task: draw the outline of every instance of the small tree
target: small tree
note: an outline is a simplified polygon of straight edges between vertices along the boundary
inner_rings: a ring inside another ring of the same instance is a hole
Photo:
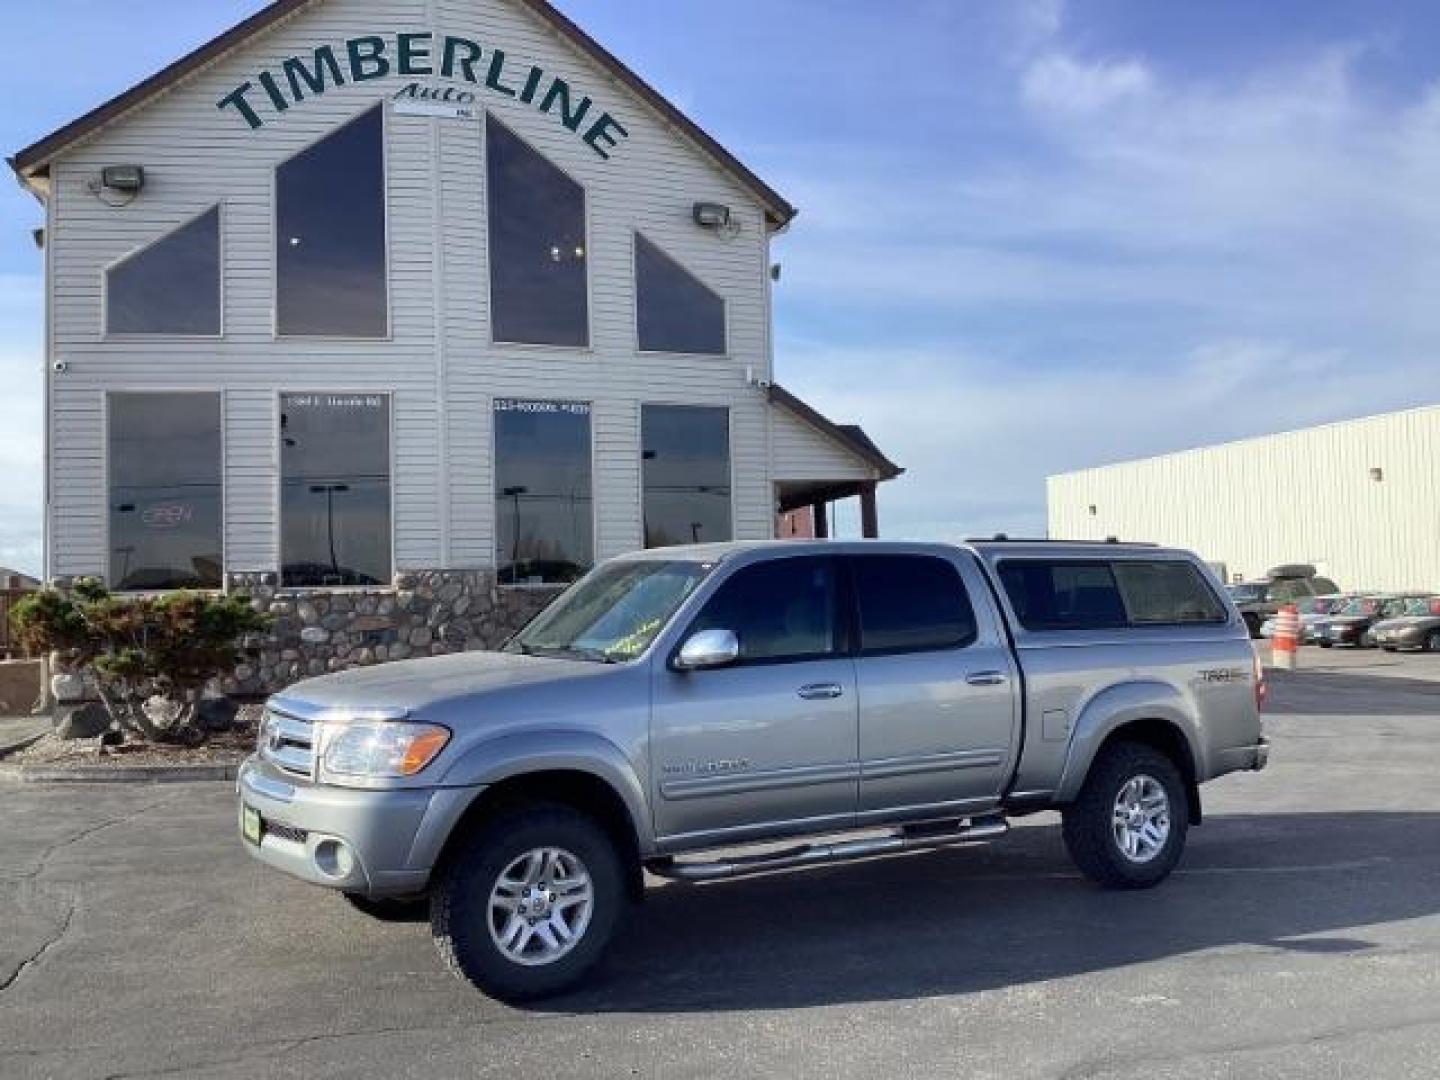
[[[89,674],[105,707],[121,729],[154,741],[196,745],[205,740],[206,731],[198,721],[198,706],[206,683],[236,667],[246,656],[245,638],[269,629],[269,617],[254,610],[246,596],[177,592],[151,597],[116,598],[96,579],[83,579],[68,590],[45,589],[28,596],[14,607],[12,620],[18,641],[31,651],[56,653],[62,671]],[[146,707],[158,697],[165,708]]]

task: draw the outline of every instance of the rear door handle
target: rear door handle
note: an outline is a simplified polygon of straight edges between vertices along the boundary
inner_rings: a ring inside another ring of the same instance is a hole
[[[1000,671],[981,671],[970,673],[965,677],[965,681],[972,686],[992,686],[1003,685],[1007,680],[1005,673]]]
[[[840,698],[843,694],[843,688],[837,683],[817,683],[803,686],[797,691],[799,697],[808,700],[818,700]]]

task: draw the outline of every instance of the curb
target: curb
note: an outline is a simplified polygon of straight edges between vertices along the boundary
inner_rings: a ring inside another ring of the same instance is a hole
[[[213,781],[232,781],[237,777],[240,762],[207,765],[93,766],[60,767],[39,765],[25,766],[0,766],[0,781],[15,783],[58,784],[106,784],[115,783],[150,784]]]
[[[0,760],[25,749],[37,742],[48,733],[48,728],[10,741],[0,742]]]

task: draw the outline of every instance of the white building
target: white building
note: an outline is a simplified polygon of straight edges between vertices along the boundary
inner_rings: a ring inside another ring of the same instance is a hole
[[[1193,549],[1210,562],[1222,564],[1231,578],[1255,579],[1279,563],[1310,563],[1345,589],[1440,589],[1440,407],[1426,407],[1054,476],[1047,481],[1050,535],[1087,539],[1151,540]]]
[[[117,589],[242,586],[276,598],[282,619],[264,674],[270,684],[322,667],[491,641],[596,560],[648,545],[773,536],[778,513],[856,495],[873,533],[875,485],[899,472],[858,429],[834,424],[773,384],[770,240],[796,213],[779,195],[545,0],[279,0],[177,63],[14,156],[13,169],[43,204],[48,305],[46,576],[102,575]],[[416,592],[447,609],[385,622],[396,602]]]

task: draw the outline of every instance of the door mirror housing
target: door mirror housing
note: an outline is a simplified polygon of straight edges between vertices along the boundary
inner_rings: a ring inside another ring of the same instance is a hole
[[[709,629],[697,632],[684,643],[674,663],[675,670],[685,672],[718,668],[732,664],[739,659],[740,648],[737,636],[729,629]]]

